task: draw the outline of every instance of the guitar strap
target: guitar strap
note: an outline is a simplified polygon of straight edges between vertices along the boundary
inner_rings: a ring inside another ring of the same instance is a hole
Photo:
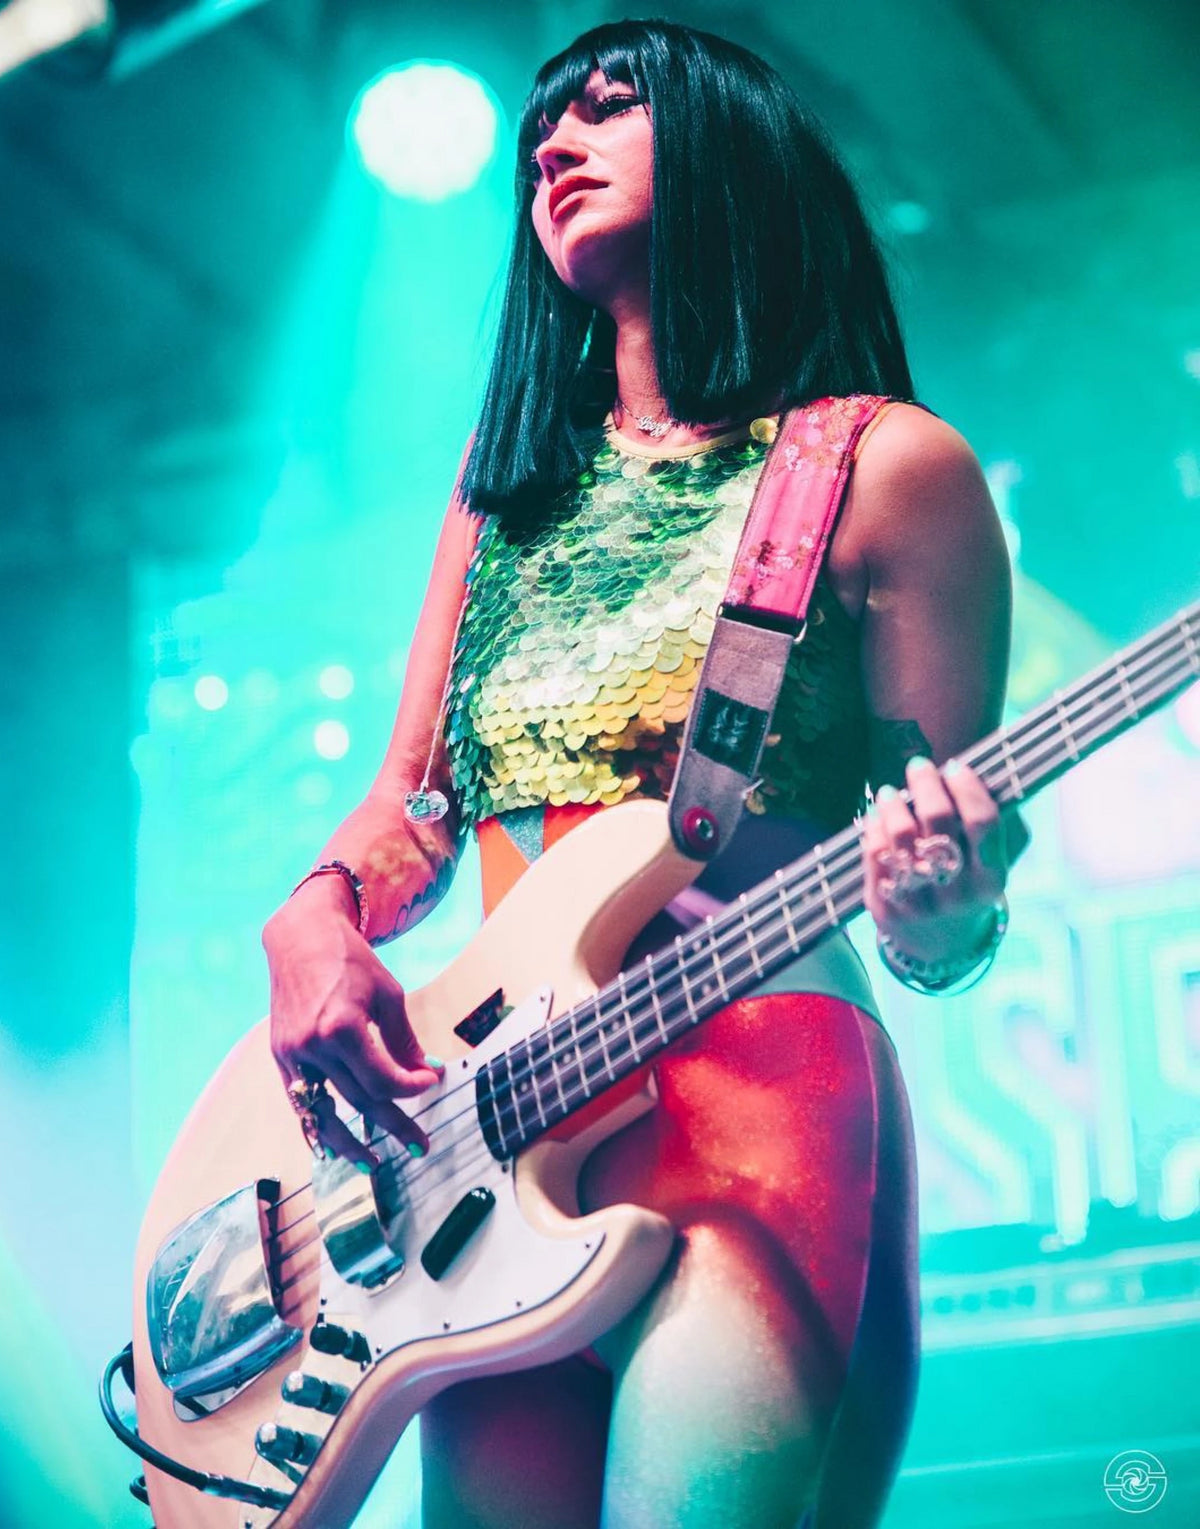
[[[857,444],[868,425],[892,399],[874,395],[823,398],[788,412],[781,420],[759,478],[698,683],[669,800],[670,830],[679,849],[693,859],[710,860],[731,841],[748,795],[757,784],[759,764],[791,648],[803,639],[809,602],[844,498]]]

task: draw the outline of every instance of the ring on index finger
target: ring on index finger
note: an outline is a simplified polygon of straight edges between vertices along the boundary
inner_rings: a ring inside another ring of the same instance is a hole
[[[884,873],[878,884],[879,893],[887,902],[893,902],[905,896],[921,882],[922,878],[917,872],[913,857],[906,849],[882,851],[877,858],[879,869]]]
[[[914,844],[915,857],[914,868],[920,879],[938,886],[945,886],[961,872],[964,862],[963,853],[958,844],[947,834],[936,834],[917,838]]]
[[[319,1110],[327,1103],[332,1103],[332,1097],[327,1091],[325,1079],[319,1074],[305,1074],[289,1083],[286,1090],[289,1101],[296,1112],[306,1141],[314,1155],[324,1156],[325,1150],[320,1138]]]

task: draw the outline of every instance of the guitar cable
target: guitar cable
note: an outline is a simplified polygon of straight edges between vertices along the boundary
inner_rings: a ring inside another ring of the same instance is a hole
[[[252,1506],[280,1510],[288,1506],[291,1499],[289,1494],[234,1478],[202,1472],[186,1466],[144,1442],[136,1431],[128,1427],[118,1414],[112,1394],[113,1378],[119,1369],[130,1394],[136,1397],[132,1341],[107,1363],[99,1387],[99,1402],[105,1420],[121,1442],[143,1460],[162,1472],[206,1494],[247,1503]],[[150,1505],[143,1476],[131,1483],[130,1490],[137,1499]]]

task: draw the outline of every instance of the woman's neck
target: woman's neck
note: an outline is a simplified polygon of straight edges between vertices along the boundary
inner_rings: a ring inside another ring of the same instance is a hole
[[[704,441],[729,428],[730,422],[693,426],[673,420],[661,391],[648,300],[615,306],[612,313],[616,326],[615,359],[618,402],[614,408],[614,426],[629,440],[670,449]],[[645,431],[639,428],[638,419],[649,419],[667,426],[666,430]]]

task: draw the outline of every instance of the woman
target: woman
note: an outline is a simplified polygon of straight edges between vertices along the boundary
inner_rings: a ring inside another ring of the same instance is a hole
[[[913,391],[882,267],[854,194],[819,132],[763,61],[725,41],[665,22],[597,27],[541,69],[521,120],[517,235],[496,354],[479,425],[438,548],[393,737],[377,781],[263,935],[272,974],[272,1044],[281,1072],[319,1145],[369,1166],[374,1156],[338,1122],[320,1080],[420,1154],[424,1133],[397,1105],[441,1076],[407,1028],[402,990],[369,948],[413,926],[446,890],[462,832],[478,829],[489,905],[539,852],[588,814],[633,794],[666,795],[697,670],[776,415],[807,400],[864,392],[908,399]],[[657,1069],[659,1105],[592,1154],[580,1188],[585,1208],[627,1199],[662,1209],[680,1229],[675,1256],[647,1300],[588,1354],[535,1370],[453,1386],[422,1414],[426,1529],[682,1525],[853,1529],[878,1523],[908,1427],[917,1366],[916,1205],[911,1124],[898,1062],[844,935],[668,1052]],[[894,971],[933,992],[980,970],[1003,933],[1004,827],[977,776],[951,759],[1000,720],[1011,613],[1006,550],[977,462],[955,431],[912,403],[894,402],[862,437],[840,520],[775,715],[763,782],[732,845],[643,937],[643,949],[761,879],[864,810],[868,906]]]

